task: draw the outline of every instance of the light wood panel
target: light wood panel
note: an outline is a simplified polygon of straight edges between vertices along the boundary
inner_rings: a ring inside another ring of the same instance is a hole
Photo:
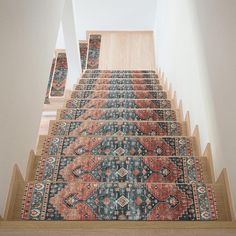
[[[23,177],[20,171],[18,166],[15,164],[13,168],[13,171],[11,180],[9,188],[9,192],[8,194],[6,206],[4,214],[4,220],[19,220],[20,218],[21,208],[22,200],[24,192],[25,182]]]
[[[98,33],[102,35],[100,55],[99,64],[99,69],[105,69],[112,70],[119,69],[123,70],[126,69],[155,69],[154,43],[153,36],[153,32],[149,31],[108,31],[98,31],[94,32],[90,31],[89,33]]]

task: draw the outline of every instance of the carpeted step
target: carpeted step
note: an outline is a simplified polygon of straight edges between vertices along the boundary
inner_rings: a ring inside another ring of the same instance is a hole
[[[62,120],[117,120],[131,120],[136,121],[146,120],[153,121],[176,121],[177,119],[176,111],[167,109],[113,109],[62,109],[58,111],[59,113],[58,118]]]
[[[80,156],[50,156],[42,157],[39,163],[36,171],[35,180],[40,181],[46,180],[51,181],[58,181],[69,182],[73,181],[88,182],[140,182],[145,183],[145,182],[168,183],[182,183],[203,182],[201,160],[192,156],[188,157],[153,157],[145,156],[147,157],[137,156],[112,156],[82,155]]]
[[[153,73],[86,73],[82,75],[82,78],[158,78],[158,75]]]
[[[193,184],[181,184],[145,183],[95,183],[71,182],[67,183],[63,182],[31,182],[26,185],[25,191],[24,204],[22,208],[22,219],[29,220],[216,220],[217,216],[215,200],[212,186],[201,183]]]
[[[137,91],[111,91],[104,90],[96,91],[92,90],[89,90],[85,91],[72,91],[71,98],[91,99],[101,99],[105,98],[110,99],[167,99],[167,93],[163,91],[143,91],[145,90]]]
[[[154,73],[155,75],[156,71],[154,70],[98,70],[96,69],[92,70],[88,69],[83,72],[85,73]]]
[[[52,121],[49,132],[49,135],[64,136],[73,136],[102,135],[107,136],[111,135],[113,136],[120,135],[140,136],[144,135],[149,136],[147,135],[154,136],[181,136],[183,133],[183,126],[178,122],[167,122],[145,121],[101,121]]]
[[[44,143],[38,149],[38,153],[43,156],[46,155],[80,155],[84,154],[89,155],[109,155],[118,156],[131,155],[135,156],[139,155],[146,156],[190,156],[194,155],[193,146],[193,141],[191,137],[186,137],[182,136],[178,137],[169,137],[165,136],[157,137],[144,136],[140,137],[128,136],[127,137],[121,136],[112,137],[90,136],[54,136],[50,137],[48,136],[44,138]]]
[[[82,84],[84,85],[78,84],[80,85],[76,85],[75,90],[155,90],[162,90],[162,86],[157,84],[158,85],[152,84],[122,84],[124,85],[118,84]]]
[[[159,84],[159,81],[156,79],[137,78],[133,79],[127,78],[118,78],[120,79],[114,78],[90,78],[88,79],[80,79],[78,83],[81,84],[116,84],[151,84]]]
[[[90,100],[84,99],[80,99],[74,98],[76,99],[71,99],[67,100],[65,107],[68,108],[82,108],[86,109],[97,108],[127,108],[125,109],[131,108],[140,109],[144,108],[149,109],[147,108],[158,109],[170,109],[171,107],[171,102],[170,100],[162,99],[157,100],[157,99],[128,99],[121,100],[113,99],[96,99]]]

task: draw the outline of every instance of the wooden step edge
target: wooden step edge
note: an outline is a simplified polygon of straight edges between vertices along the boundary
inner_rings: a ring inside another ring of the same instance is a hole
[[[200,137],[199,128],[197,124],[194,129],[192,134],[193,140],[194,152],[196,156],[202,156],[200,141]]]
[[[83,40],[79,40],[79,43],[87,43],[88,45],[88,41],[85,39]]]
[[[209,181],[212,181],[210,182],[215,183],[216,180],[214,170],[213,160],[212,155],[211,145],[212,144],[208,143],[205,148],[205,150],[204,150],[202,159],[205,160],[207,173],[208,173],[208,177]]]
[[[28,160],[26,172],[25,182],[35,181],[33,180],[35,180],[36,170],[39,162],[41,158],[41,156],[39,156],[35,155],[34,151],[32,150],[31,149],[30,154]]]
[[[138,229],[142,230],[147,229],[204,229],[236,229],[236,222],[234,221],[181,221],[122,221],[2,221],[0,224],[0,228],[3,229],[36,229],[40,230],[41,229],[70,230],[74,229],[83,230],[92,230],[111,229],[115,230],[124,229]]]
[[[232,201],[232,197],[230,189],[228,176],[226,168],[223,168],[223,169],[219,176],[214,185],[214,189],[215,193],[216,203],[218,214],[218,218],[219,220],[230,221],[235,221],[235,215]]]
[[[38,141],[38,143],[36,151],[36,155],[39,156],[41,155],[43,150],[44,144],[44,143],[46,140],[48,136],[49,135],[40,135]]]
[[[59,121],[57,120],[50,120],[49,123],[48,131],[48,135],[51,135],[53,132],[53,130],[55,126],[54,125]]]
[[[19,220],[20,218],[21,211],[21,207],[24,191],[25,186],[25,182],[20,170],[17,164],[16,163],[13,167],[13,170],[11,179],[9,187],[9,190],[7,198],[5,210],[4,215],[4,220]]]

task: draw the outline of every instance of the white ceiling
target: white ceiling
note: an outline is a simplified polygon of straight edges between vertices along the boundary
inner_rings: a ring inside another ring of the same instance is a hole
[[[85,39],[87,29],[88,30],[153,30],[155,22],[156,0],[73,0],[74,6],[75,18],[78,36],[79,39]]]

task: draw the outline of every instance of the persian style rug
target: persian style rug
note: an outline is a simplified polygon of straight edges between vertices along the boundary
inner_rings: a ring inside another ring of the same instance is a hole
[[[202,167],[199,159],[191,156],[187,157],[173,157],[165,156],[161,157],[145,156],[110,156],[83,155],[79,156],[46,156],[41,159],[37,169],[35,180],[40,181],[46,180],[68,182],[72,181],[91,182],[129,182],[134,183],[138,182],[145,183],[143,182],[170,183],[191,183],[203,181],[202,171]]]
[[[201,157],[196,156],[195,145],[195,138],[186,135],[186,128],[178,110],[174,109],[168,95],[159,82],[158,77],[154,70],[94,70],[98,68],[101,37],[97,35],[90,35],[89,56],[87,68],[81,77],[70,97],[65,103],[63,108],[58,111],[57,120],[50,122],[49,135],[41,137],[37,152],[40,156],[33,182],[27,182],[22,207],[22,220],[101,220],[192,221],[205,221],[217,219],[217,213],[213,185],[204,183],[207,178],[206,167]]]
[[[100,53],[101,39],[101,35],[90,35],[89,38],[88,54],[87,63],[87,69],[98,69],[99,67],[99,59]]]
[[[80,42],[79,45],[80,53],[81,65],[82,71],[85,70],[86,66],[87,57],[88,43],[86,42]]]
[[[64,136],[80,136],[95,135],[110,136],[110,135],[114,136],[118,135],[119,136],[123,135],[134,136],[141,136],[145,135],[156,136],[178,136],[182,134],[182,125],[177,122],[167,122],[145,121],[125,121],[127,122],[121,121],[65,121],[58,121],[52,124],[49,135]]]
[[[59,112],[59,119],[64,120],[114,120],[141,121],[149,120],[150,121],[175,121],[177,120],[176,111],[175,111],[168,109],[61,109]]]
[[[112,90],[112,91],[103,90],[97,91],[91,90],[88,90],[84,91],[73,91],[71,95],[71,98],[90,99],[105,99],[103,98],[110,99],[167,99],[167,93],[163,91],[156,91],[150,90],[152,91],[142,90],[136,90],[124,91],[120,90],[116,91]]]
[[[196,184],[189,184],[185,183],[181,184],[149,183],[105,183],[75,182],[29,182],[26,188],[25,199],[22,217],[23,219],[42,220],[212,220],[216,219],[215,206],[211,186],[200,183]]]
[[[130,108],[141,109],[145,107],[146,108],[159,109],[170,109],[171,107],[171,100],[161,99],[156,100],[152,99],[125,99],[121,100],[113,99],[96,99],[92,100],[84,99],[80,99],[74,98],[76,99],[71,99],[67,101],[66,106],[68,108],[84,108],[88,109],[93,108],[126,108],[126,109]]]
[[[53,74],[54,76],[55,63],[56,59],[54,57],[52,63],[52,65],[51,66],[49,78],[47,88],[45,99],[44,104],[50,104],[49,96],[52,82]]]
[[[75,90],[155,90],[162,90],[162,86],[158,84],[80,84],[75,87]]]
[[[67,63],[66,53],[58,53],[57,57],[56,62],[55,70],[52,83],[51,92],[50,96],[63,96],[64,94],[66,81],[68,68]]]

